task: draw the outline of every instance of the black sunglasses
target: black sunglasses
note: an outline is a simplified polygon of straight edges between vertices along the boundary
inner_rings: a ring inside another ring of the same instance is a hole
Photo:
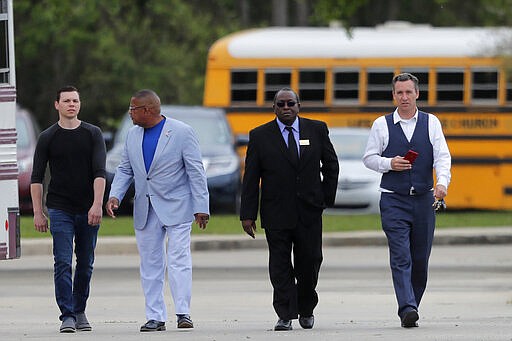
[[[282,101],[276,102],[276,105],[281,108],[285,106],[286,104],[288,107],[292,107],[296,105],[298,103],[294,101],[292,101],[291,100],[286,102]]]

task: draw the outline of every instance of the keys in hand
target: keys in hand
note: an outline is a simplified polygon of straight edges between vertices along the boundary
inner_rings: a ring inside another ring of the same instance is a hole
[[[445,199],[436,199],[432,206],[433,207],[435,212],[437,212],[446,210],[446,204],[444,200]]]

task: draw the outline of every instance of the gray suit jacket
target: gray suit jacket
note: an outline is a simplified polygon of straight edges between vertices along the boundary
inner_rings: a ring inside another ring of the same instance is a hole
[[[145,168],[142,149],[142,141],[145,130],[139,126],[135,126],[128,132],[121,161],[116,170],[109,197],[116,197],[121,201],[133,179],[135,183],[134,216],[134,228],[143,229],[146,223],[149,203],[152,206],[161,222],[167,226],[179,224],[193,220],[195,213],[209,213],[209,198],[206,177],[197,136],[192,128],[184,123],[167,117],[148,173]]]

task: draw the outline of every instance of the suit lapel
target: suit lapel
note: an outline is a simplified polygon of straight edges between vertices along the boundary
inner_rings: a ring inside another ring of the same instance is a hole
[[[269,131],[271,137],[274,142],[278,147],[280,151],[291,164],[294,165],[292,160],[287,146],[276,120],[275,119],[272,123],[271,128]]]
[[[154,167],[154,166],[158,159],[161,155],[168,144],[171,138],[173,131],[172,126],[169,119],[167,118],[166,117],[166,121],[163,127],[160,135],[152,162],[148,174]]]

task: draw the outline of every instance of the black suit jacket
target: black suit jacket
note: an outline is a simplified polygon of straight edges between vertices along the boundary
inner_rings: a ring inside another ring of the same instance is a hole
[[[276,119],[254,129],[250,132],[245,164],[245,172],[243,182],[240,215],[241,220],[249,219],[256,220],[257,216],[260,192],[260,179],[261,181],[261,206],[260,210],[261,222],[261,227],[267,229],[288,229],[295,228],[298,218],[307,225],[309,221],[317,221],[318,217],[327,206],[331,206],[334,202],[338,179],[339,166],[336,154],[328,135],[328,128],[324,122],[299,117],[300,144],[300,159],[298,165],[294,165],[289,156],[287,146],[280,131]]]

